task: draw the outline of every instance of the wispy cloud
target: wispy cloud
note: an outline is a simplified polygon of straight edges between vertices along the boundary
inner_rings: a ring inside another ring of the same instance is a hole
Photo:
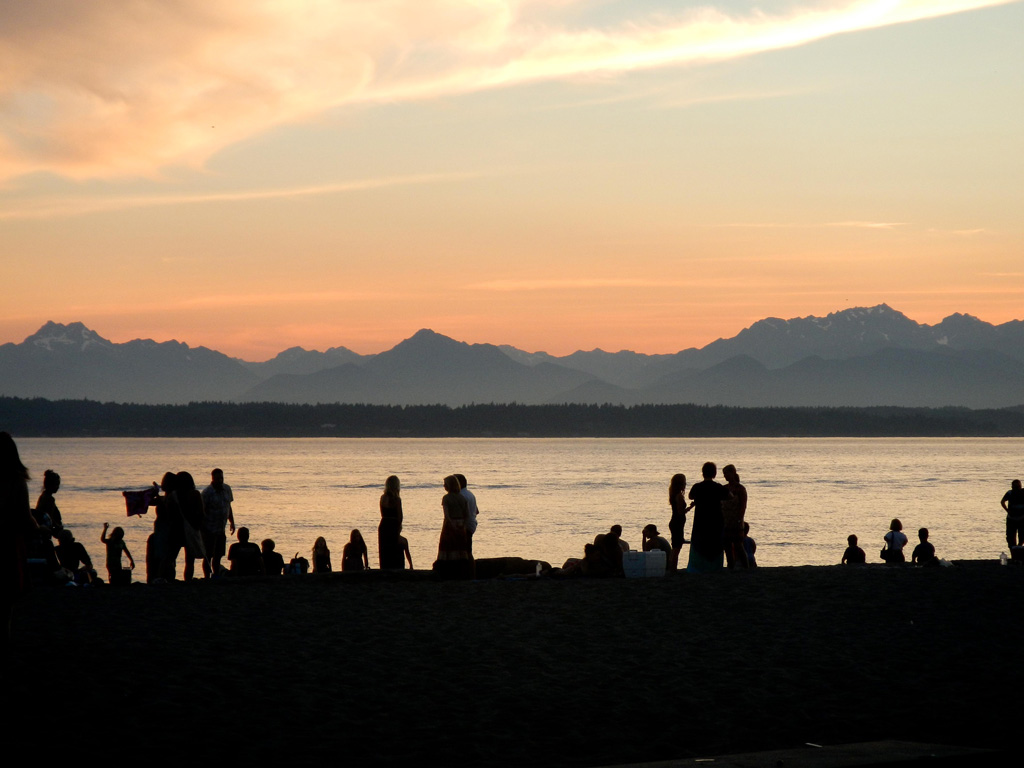
[[[26,202],[19,207],[0,211],[0,220],[27,219],[48,219],[127,209],[223,202],[224,203],[259,200],[293,198],[334,194],[401,186],[419,185],[477,178],[481,173],[461,173],[425,174],[367,179],[311,186],[196,194],[166,195],[143,195],[132,197],[112,197],[78,198]]]
[[[719,225],[705,225],[713,228],[764,229],[805,229],[828,228],[856,228],[885,230],[908,226],[909,222],[857,221],[841,221],[837,222],[813,222],[807,223],[785,222],[735,222]]]
[[[661,14],[622,16],[615,22],[584,26],[563,22],[565,0],[397,0],[388,2],[301,0],[139,0],[128,5],[118,0],[40,0],[36,2],[0,1],[0,180],[41,171],[77,178],[153,175],[170,164],[199,165],[218,150],[278,125],[311,119],[329,109],[349,104],[428,98],[555,79],[609,75],[644,69],[730,59],[809,43],[826,37],[1003,4],[1016,0],[799,0],[782,12],[733,12],[726,0],[708,0],[706,6],[681,10],[669,3]]]
[[[887,222],[865,221],[844,221],[840,222],[830,222],[824,225],[830,227],[854,228],[873,229],[884,229],[886,230],[906,226],[908,222]]]
[[[973,237],[978,235],[990,233],[991,230],[984,228],[960,229],[941,229],[933,228],[928,230],[929,233],[958,236],[963,237]]]
[[[647,279],[619,278],[570,278],[568,279],[500,279],[476,283],[467,287],[472,290],[506,292],[551,290],[618,288],[638,288],[663,286],[664,282]]]

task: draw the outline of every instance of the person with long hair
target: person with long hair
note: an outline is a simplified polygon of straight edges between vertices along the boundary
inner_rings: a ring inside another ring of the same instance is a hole
[[[27,467],[22,463],[17,447],[10,434],[0,431],[0,548],[3,572],[1,589],[5,621],[4,642],[4,652],[9,645],[14,604],[26,588],[26,535],[38,527],[30,508],[27,482],[30,478]]]
[[[57,537],[63,528],[62,517],[54,498],[60,487],[61,479],[60,475],[52,469],[47,469],[44,473],[42,491],[37,501],[35,512],[36,522],[45,527],[49,528],[54,537]]]
[[[731,497],[722,502],[723,526],[723,544],[726,556],[727,568],[746,568],[750,567],[745,549],[743,545],[745,519],[748,497],[746,489],[740,482],[740,478],[734,465],[730,464],[723,467],[723,472]]]
[[[350,536],[350,541],[346,543],[343,549],[342,571],[358,571],[369,570],[368,553],[366,545],[363,537],[358,529],[352,529]]]
[[[311,551],[312,559],[312,573],[328,573],[332,571],[331,555],[325,538],[321,535],[315,541]]]
[[[688,543],[684,534],[688,510],[692,508],[693,504],[687,504],[686,493],[686,476],[680,473],[672,476],[668,492],[671,514],[669,526],[673,556],[670,569],[675,570],[679,559],[679,555],[683,544]]]
[[[443,576],[471,578],[473,572],[472,557],[469,551],[467,524],[469,513],[468,503],[465,497],[461,495],[461,488],[458,480],[453,474],[444,479],[443,484],[446,493],[442,499],[443,521],[439,542],[437,559],[434,565],[434,570]]]
[[[192,475],[186,471],[177,472],[177,484],[175,493],[182,517],[184,538],[185,562],[183,576],[185,581],[193,580],[195,567],[194,561],[198,559],[202,561],[203,573],[209,575],[211,571],[202,536],[205,525],[205,510],[201,494],[197,489]]]
[[[385,481],[384,492],[380,499],[380,510],[381,518],[378,528],[378,541],[379,561],[381,569],[404,569],[403,551],[400,545],[400,539],[403,523],[403,515],[402,502],[400,495],[400,481],[397,476],[391,475]]]

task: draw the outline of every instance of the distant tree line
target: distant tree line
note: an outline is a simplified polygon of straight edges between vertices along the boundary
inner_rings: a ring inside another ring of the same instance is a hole
[[[489,437],[873,437],[1024,436],[1024,407],[983,411],[963,408],[841,407],[819,408],[805,407],[752,408],[690,405],[542,405],[500,404],[397,406],[346,404],[297,405],[278,403],[193,402],[187,405],[147,405],[0,397],[0,428],[21,437]]]

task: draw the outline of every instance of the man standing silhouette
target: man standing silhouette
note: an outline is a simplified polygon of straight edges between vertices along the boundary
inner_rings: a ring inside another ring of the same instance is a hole
[[[204,545],[215,574],[219,572],[221,560],[225,553],[226,541],[225,526],[230,524],[230,533],[235,534],[235,524],[232,507],[233,495],[230,486],[224,483],[223,471],[218,467],[211,471],[211,484],[203,490],[202,497],[206,515],[206,524],[202,533]],[[210,577],[208,561],[204,559],[203,568],[205,577]]]
[[[460,486],[460,495],[466,499],[468,507],[467,526],[468,550],[471,557],[473,555],[472,544],[473,536],[477,527],[477,523],[478,507],[476,497],[472,492],[468,490],[466,477],[461,474],[455,474]]]
[[[704,572],[721,570],[723,557],[723,525],[722,502],[732,497],[728,488],[714,481],[717,471],[716,465],[712,462],[706,462],[702,468],[703,481],[692,486],[687,497],[694,502],[694,517],[691,532],[690,552],[687,570],[691,572]]]

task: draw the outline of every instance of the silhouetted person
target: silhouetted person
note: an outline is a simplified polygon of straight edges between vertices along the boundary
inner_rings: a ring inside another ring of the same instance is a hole
[[[743,543],[744,534],[743,529],[747,503],[747,490],[740,482],[739,476],[734,465],[730,464],[723,467],[723,475],[726,479],[730,497],[722,502],[723,528],[723,541],[726,558],[727,566],[731,568],[745,568],[749,567]]]
[[[692,503],[688,505],[686,498],[686,478],[684,474],[676,474],[671,478],[668,493],[671,510],[671,516],[669,524],[673,554],[673,571],[678,563],[681,546],[686,543],[685,535],[686,513],[692,507]]]
[[[312,559],[312,573],[328,573],[332,571],[331,554],[326,541],[322,535],[316,539],[311,551]]]
[[[708,572],[721,570],[723,562],[723,527],[722,502],[731,497],[728,488],[714,481],[717,471],[716,465],[712,462],[706,462],[702,468],[703,480],[691,487],[689,497],[694,503],[694,517],[691,532],[690,550],[687,570],[691,572]]]
[[[628,551],[628,544],[623,548],[624,543],[621,539],[622,527],[616,524],[611,527],[608,533],[596,535],[594,545],[601,556],[607,564],[609,576],[624,576],[623,561],[624,551]]]
[[[404,568],[402,553],[399,547],[399,538],[401,534],[403,523],[403,515],[402,502],[400,495],[400,481],[397,476],[393,475],[386,478],[384,490],[379,503],[381,518],[378,528],[378,541],[379,563],[381,569],[400,569]]]
[[[261,549],[265,575],[278,576],[283,574],[285,568],[285,564],[282,556],[275,551],[275,542],[270,539],[266,539],[261,542]]]
[[[185,563],[183,576],[185,581],[190,581],[194,575],[194,562],[197,558],[202,561],[203,574],[210,576],[210,567],[202,536],[205,525],[205,513],[202,496],[195,486],[194,480],[188,471],[177,472],[177,484],[175,492],[183,520]]]
[[[883,536],[886,546],[882,552],[884,560],[889,564],[898,564],[905,563],[905,555],[903,550],[908,542],[907,536],[902,533],[902,522],[898,519],[892,519],[889,532]]]
[[[342,571],[358,571],[369,570],[367,547],[359,529],[352,529],[350,536],[350,541],[343,547]]]
[[[172,472],[165,472],[158,487],[162,494],[153,499],[155,514],[153,533],[147,541],[147,581],[151,583],[158,580],[174,581],[176,571],[176,559],[184,543],[184,525],[175,490],[177,486],[177,476]]]
[[[440,576],[458,578],[471,578],[473,572],[472,557],[469,551],[467,532],[468,502],[461,494],[461,489],[458,481],[454,474],[444,478],[443,485],[446,492],[442,499],[443,522],[439,541],[437,558],[432,569]]]
[[[409,545],[408,539],[403,536],[399,536],[399,547],[406,561],[408,562],[408,566],[411,571],[414,568]]]
[[[473,537],[477,528],[478,504],[475,496],[472,492],[468,490],[466,477],[461,474],[454,474],[460,485],[460,494],[466,499],[468,507],[468,513],[466,526],[467,534],[468,550],[472,557],[472,545]]]
[[[260,547],[249,541],[250,534],[247,527],[238,527],[236,534],[239,541],[231,546],[226,557],[230,563],[230,572],[232,576],[255,576],[264,574],[264,563]]]
[[[75,583],[82,585],[91,583],[95,579],[96,575],[91,559],[82,543],[76,540],[71,530],[67,529],[62,529],[57,536],[59,544],[54,548],[60,566],[70,572]]]
[[[858,546],[858,538],[855,534],[848,535],[848,545],[842,557],[841,564],[853,565],[866,564],[866,554],[863,549]]]
[[[5,627],[3,638],[3,650],[5,655],[10,644],[11,623],[15,601],[24,591],[27,585],[27,555],[26,538],[39,527],[30,511],[28,486],[27,482],[30,478],[28,470],[22,462],[16,445],[9,433],[0,430],[0,567],[2,571],[2,608]]]
[[[220,570],[222,558],[226,550],[226,538],[225,527],[230,525],[230,533],[235,534],[235,523],[232,506],[233,498],[231,487],[224,483],[224,473],[219,467],[211,471],[211,483],[201,492],[205,514],[205,523],[201,533],[208,559],[203,562],[204,576],[209,577],[211,567],[214,574]]]
[[[665,552],[666,558],[667,570],[674,570],[674,556],[673,549],[669,541],[659,534],[657,526],[653,524],[647,524],[642,531],[642,550],[646,552],[658,550]]]
[[[749,535],[750,527],[748,523],[744,522],[743,531],[743,549],[746,554],[749,569],[757,567],[756,558],[756,541]]]
[[[1012,550],[1015,546],[1024,546],[1024,490],[1019,478],[1012,481],[1010,490],[1005,493],[1000,502],[1003,509],[1007,512],[1006,523],[1006,539],[1008,547]]]
[[[135,567],[135,562],[124,541],[124,530],[120,527],[115,527],[108,538],[107,534],[109,523],[104,523],[100,541],[106,546],[106,565],[110,585],[126,585],[131,583],[131,572]],[[127,555],[131,570],[125,571],[122,566],[122,553]]]
[[[48,528],[56,538],[63,528],[62,517],[54,498],[60,487],[61,479],[60,475],[52,469],[45,470],[41,495],[38,498],[34,514],[39,525]]]
[[[918,533],[919,537],[919,543],[913,551],[911,562],[918,565],[925,566],[937,566],[939,563],[935,553],[935,548],[928,540],[929,536],[929,532],[927,528],[921,528]]]

